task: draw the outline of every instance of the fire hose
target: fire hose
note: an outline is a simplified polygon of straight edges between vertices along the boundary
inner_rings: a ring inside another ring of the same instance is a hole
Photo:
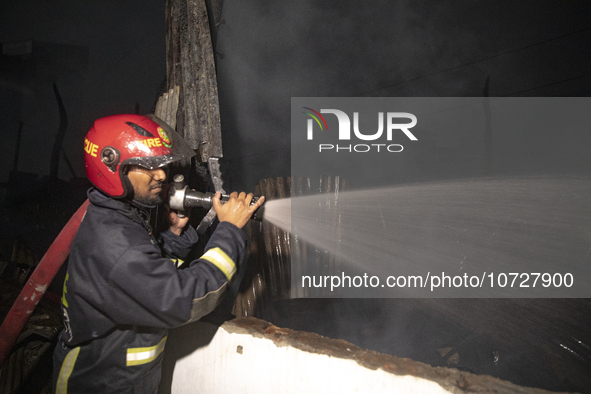
[[[22,289],[18,297],[0,326],[0,366],[5,361],[36,306],[43,296],[49,285],[70,253],[70,246],[77,232],[90,200],[86,200],[78,209],[70,219],[53,242]]]

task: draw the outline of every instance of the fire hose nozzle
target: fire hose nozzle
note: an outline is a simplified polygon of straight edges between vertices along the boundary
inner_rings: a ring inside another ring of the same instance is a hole
[[[200,192],[189,189],[184,181],[184,177],[181,173],[174,176],[172,185],[168,189],[168,195],[166,199],[170,208],[179,211],[179,216],[184,217],[184,211],[188,208],[199,207],[208,210],[213,207],[213,201],[214,193],[206,192]],[[254,212],[252,218],[256,220],[262,220],[264,211],[264,204]],[[222,195],[220,201],[221,199],[222,204],[228,201],[230,197],[229,195]],[[251,201],[251,205],[255,204],[258,201],[259,197],[254,197]]]

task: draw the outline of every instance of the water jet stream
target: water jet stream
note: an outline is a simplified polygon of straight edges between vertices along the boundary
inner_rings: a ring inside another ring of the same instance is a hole
[[[443,296],[482,297],[498,296],[529,297],[572,297],[591,296],[589,288],[591,253],[591,180],[582,178],[512,178],[508,179],[475,179],[403,185],[386,188],[342,192],[337,195],[324,194],[269,201],[266,206],[265,220],[291,233],[296,239],[315,246],[317,250],[326,251],[342,262],[342,272],[365,272],[385,277],[389,275],[421,275],[440,272],[456,275],[480,275],[485,272],[551,273],[572,272],[576,282],[570,289],[546,289],[538,285],[518,294],[504,289],[502,294],[481,290]],[[318,274],[339,275],[339,272],[328,273],[319,268]]]

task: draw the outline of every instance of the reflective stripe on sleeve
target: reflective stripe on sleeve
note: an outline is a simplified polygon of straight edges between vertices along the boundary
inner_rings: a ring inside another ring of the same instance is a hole
[[[167,337],[165,337],[156,345],[151,347],[131,348],[127,349],[127,355],[126,366],[132,366],[145,364],[154,361],[160,354],[164,350],[166,342]]]
[[[179,268],[183,263],[184,265],[184,260],[180,259],[171,259],[171,260],[176,267]]]
[[[59,374],[56,385],[56,394],[66,394],[67,392],[68,381],[70,377],[72,372],[79,353],[80,351],[80,347],[77,347],[68,352],[62,364]]]
[[[236,272],[236,267],[234,261],[223,251],[218,247],[216,247],[207,251],[201,258],[206,260],[210,262],[223,272],[230,282],[234,276]]]

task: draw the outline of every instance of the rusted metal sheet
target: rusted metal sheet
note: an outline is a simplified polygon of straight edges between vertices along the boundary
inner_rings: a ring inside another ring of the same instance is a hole
[[[298,261],[308,262],[307,256],[314,256],[314,264],[336,272],[340,269],[340,260],[319,251],[314,247],[298,239],[292,242],[290,233],[282,230],[265,221],[261,222],[251,221],[247,229],[251,240],[249,254],[248,270],[243,280],[239,294],[234,305],[233,312],[235,316],[254,316],[269,319],[273,318],[272,302],[291,298],[291,259],[292,253],[299,257]],[[347,190],[349,186],[347,181],[338,176],[323,176],[311,185],[310,179],[298,177],[291,178],[285,177],[262,179],[255,188],[255,195],[264,195],[267,201],[278,199],[314,194],[327,194],[336,195],[343,190]],[[331,205],[328,210],[323,208],[322,214],[329,215],[336,215],[336,201],[331,198],[326,201]],[[296,297],[306,297],[305,289],[297,289]],[[332,223],[337,218],[331,217]]]
[[[200,162],[207,162],[208,157],[222,157],[222,145],[218,93],[214,58],[206,4],[204,0],[167,0],[166,5],[167,31],[167,85],[169,90],[179,86],[179,110],[177,114],[177,130],[199,154],[198,158]]]
[[[267,316],[270,300],[289,298],[290,270],[290,244],[289,233],[276,228],[268,223],[251,221],[246,229],[249,233],[250,240],[249,261],[246,274],[241,285],[240,291],[234,305],[233,313],[237,316]],[[280,178],[262,179],[255,188],[255,195],[264,195],[267,201],[291,196],[291,178]]]
[[[176,129],[176,118],[178,109],[179,101],[179,87],[177,86],[164,93],[160,97],[157,102],[155,111],[155,115],[169,125],[172,129]]]
[[[300,266],[294,267],[294,273],[296,277],[300,277],[305,268],[304,264],[307,262],[308,248],[307,244],[298,238],[294,238],[292,246],[292,255],[295,260],[303,262]],[[292,181],[293,185],[292,193],[293,197],[302,196],[311,194],[311,184],[309,178],[299,177],[294,177]],[[303,296],[308,295],[304,293],[307,289],[301,288],[299,292],[298,296]]]

